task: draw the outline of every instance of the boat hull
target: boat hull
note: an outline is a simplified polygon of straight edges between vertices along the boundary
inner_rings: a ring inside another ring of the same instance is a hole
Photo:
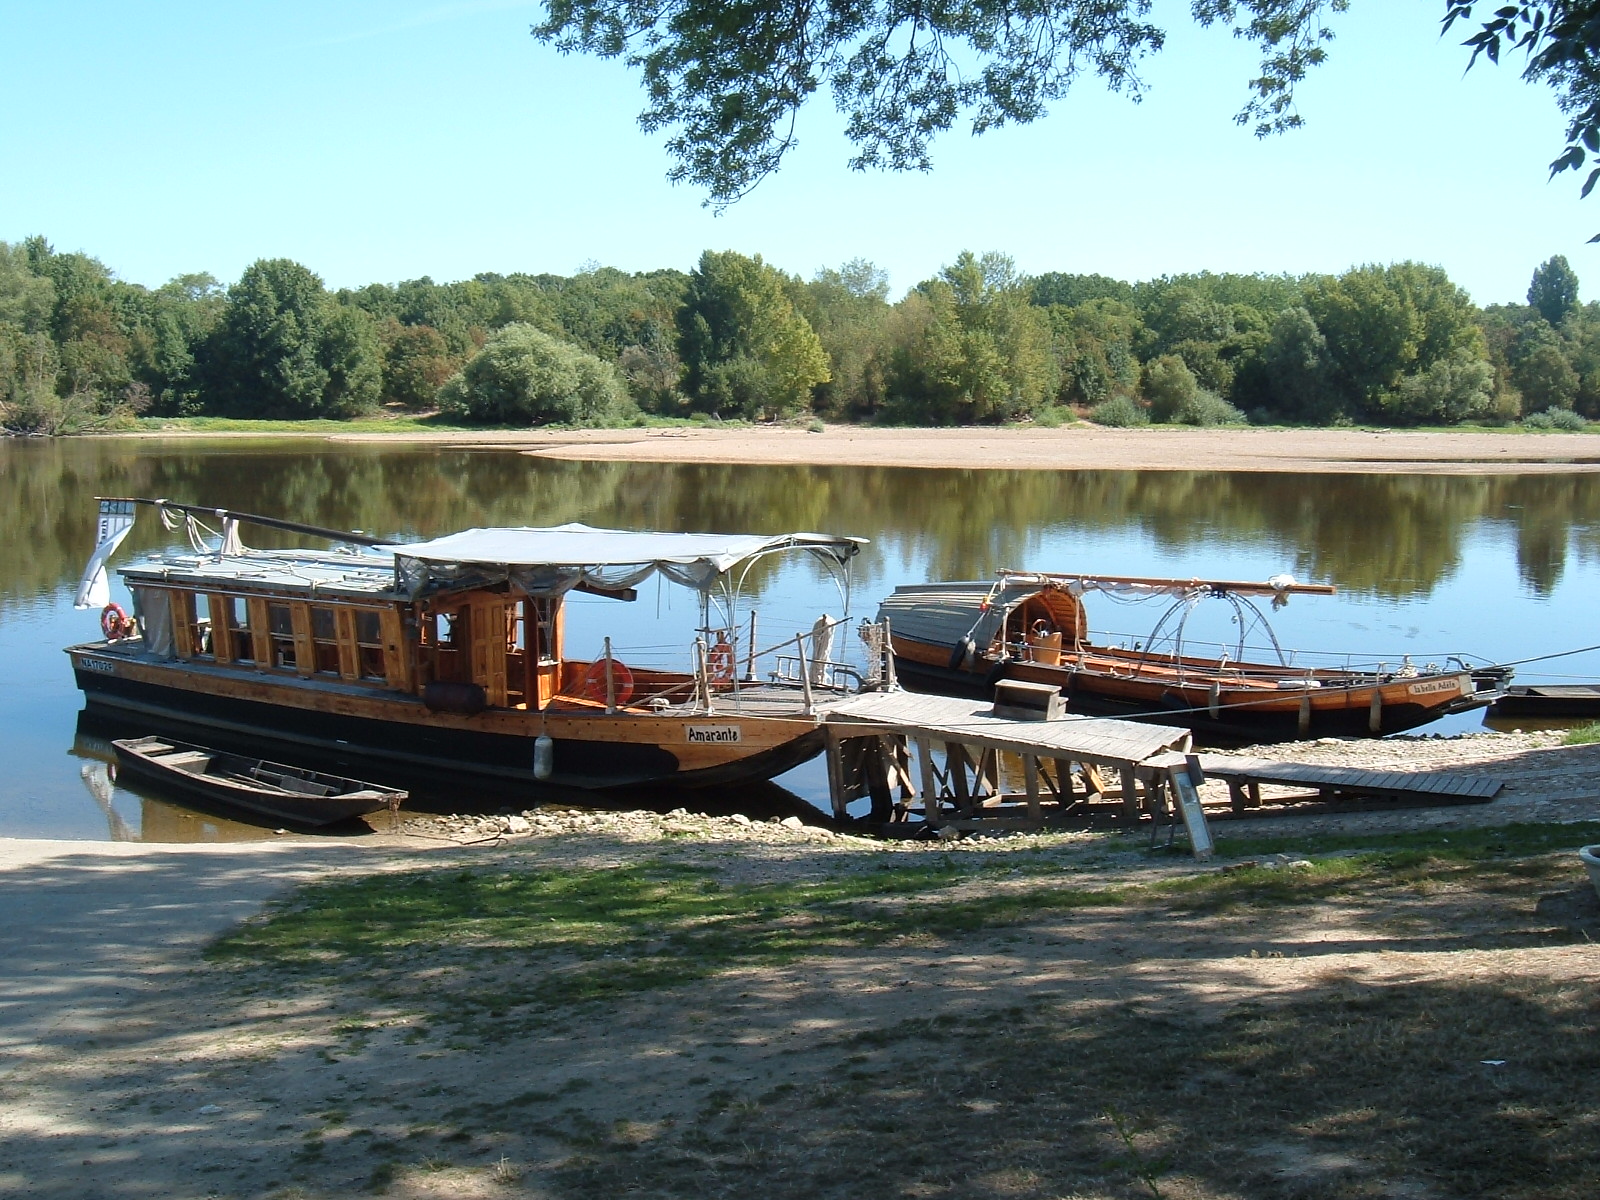
[[[200,803],[205,807],[307,827],[332,825],[386,809],[397,809],[408,793],[381,789],[364,781],[324,775],[285,764],[248,759],[181,742],[146,738],[112,742],[120,769],[186,801]],[[313,795],[266,787],[249,779],[252,773],[263,770],[329,788],[329,795]],[[199,769],[177,765],[181,760],[202,757]]]
[[[1600,718],[1600,685],[1533,685],[1507,687],[1505,695],[1496,700],[1488,712],[1493,717]]]
[[[1334,737],[1379,736],[1414,729],[1452,713],[1486,706],[1494,696],[1476,693],[1469,673],[1394,680],[1374,687],[1232,691],[1220,686],[1213,706],[1209,687],[1178,687],[1168,681],[1113,678],[1073,669],[1068,659],[1061,665],[1012,661],[997,664],[979,656],[972,669],[949,665],[955,650],[894,638],[895,670],[902,685],[915,690],[988,699],[999,679],[1044,683],[1060,688],[1070,712],[1187,726],[1199,737],[1214,743],[1250,744]]]
[[[545,713],[494,709],[471,715],[432,712],[413,697],[149,661],[91,646],[70,647],[76,680],[91,711],[165,731],[172,726],[218,734],[234,746],[270,743],[328,762],[360,767],[363,777],[409,787],[419,772],[442,784],[493,784],[499,792],[561,796],[653,785],[702,787],[772,778],[820,752],[825,739],[815,720],[722,713],[686,715],[591,711]],[[554,740],[553,771],[543,780],[534,773],[534,742],[543,732]]]

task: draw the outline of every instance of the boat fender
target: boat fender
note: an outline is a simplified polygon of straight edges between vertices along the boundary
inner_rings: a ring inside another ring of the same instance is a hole
[[[131,636],[134,624],[121,606],[115,602],[110,602],[102,609],[100,620],[101,630],[108,642],[118,640]]]
[[[995,663],[985,675],[984,684],[985,689],[992,689],[995,684],[1005,677],[1008,663],[1005,659]]]
[[[948,665],[950,670],[965,669],[970,670],[975,659],[977,649],[975,641],[969,636],[964,636],[957,643],[951,653]]]
[[[487,695],[483,686],[473,683],[446,681],[432,681],[424,687],[422,697],[425,707],[432,712],[472,716],[481,713],[487,706]]]
[[[541,781],[549,780],[553,773],[553,762],[554,740],[546,734],[540,734],[534,741],[533,771],[535,778]]]

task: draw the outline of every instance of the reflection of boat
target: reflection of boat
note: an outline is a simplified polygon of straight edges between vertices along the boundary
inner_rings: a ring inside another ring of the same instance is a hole
[[[161,554],[121,569],[134,600],[137,635],[68,648],[90,707],[212,733],[224,743],[264,737],[295,746],[295,757],[352,762],[361,774],[408,784],[416,769],[471,781],[566,792],[660,783],[701,786],[769,778],[814,755],[824,743],[815,710],[823,695],[860,685],[856,673],[828,659],[835,623],[823,623],[759,649],[754,614],[735,620],[739,581],[755,563],[783,553],[809,554],[846,582],[858,539],[803,533],[773,536],[636,533],[569,525],[551,529],[477,529],[423,543],[379,546],[377,539],[225,513],[220,548]],[[687,665],[655,666],[636,652],[618,653],[609,637],[597,658],[572,658],[564,647],[565,601],[573,590],[627,602],[652,574],[698,592],[702,622]],[[248,519],[367,546],[367,551],[253,550],[238,546],[236,522]],[[150,500],[167,514],[218,512]]]
[[[1490,717],[1600,718],[1600,684],[1569,684],[1565,685],[1514,685],[1504,689],[1504,694],[1494,701],[1489,710]]]
[[[387,808],[393,815],[406,798],[406,792],[293,766],[229,754],[170,739],[149,737],[113,741],[121,769],[184,795],[301,826],[328,825],[366,815]]]
[[[987,693],[999,678],[1056,684],[1077,712],[1187,724],[1198,733],[1228,740],[1269,741],[1331,735],[1377,735],[1410,729],[1448,714],[1484,706],[1498,696],[1510,671],[1492,667],[1470,668],[1458,658],[1451,669],[1394,664],[1302,666],[1282,650],[1253,597],[1271,597],[1276,604],[1297,593],[1332,594],[1332,587],[1297,584],[1283,576],[1261,583],[1065,575],[1006,571],[994,582],[942,583],[901,587],[880,606],[879,618],[889,620],[897,674],[908,686],[942,692]],[[1170,599],[1170,604],[1148,637],[1129,646],[1092,641],[1081,598],[1092,591],[1117,600]],[[1207,597],[1230,603],[1239,633],[1237,645],[1207,657],[1185,652],[1185,624],[1192,607]],[[1257,634],[1269,644],[1265,662],[1247,659],[1247,637]]]

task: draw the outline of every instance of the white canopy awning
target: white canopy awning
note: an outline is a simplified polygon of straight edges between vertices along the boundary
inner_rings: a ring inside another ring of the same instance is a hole
[[[864,543],[863,539],[822,534],[744,535],[642,532],[605,529],[574,523],[552,528],[475,528],[424,542],[379,547],[396,555],[396,570],[402,587],[414,595],[443,588],[482,587],[507,580],[527,595],[557,595],[582,584],[604,591],[618,591],[635,585],[658,571],[673,581],[703,592],[736,564],[770,551],[806,549],[839,564],[848,561]]]

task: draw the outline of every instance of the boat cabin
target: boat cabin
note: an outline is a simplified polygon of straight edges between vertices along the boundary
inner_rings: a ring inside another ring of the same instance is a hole
[[[374,551],[258,550],[164,555],[122,567],[147,655],[231,669],[417,695],[432,709],[462,712],[499,709],[662,707],[692,700],[701,691],[735,687],[735,665],[750,658],[729,607],[714,619],[709,595],[735,562],[800,547],[842,565],[859,549],[857,540],[804,534],[777,537],[631,533],[572,525],[553,529],[481,529],[423,543],[383,546]],[[657,571],[702,593],[701,634],[690,671],[672,671],[625,665],[609,654],[594,660],[568,658],[563,649],[564,598],[574,590],[626,600],[635,599],[633,585]]]

